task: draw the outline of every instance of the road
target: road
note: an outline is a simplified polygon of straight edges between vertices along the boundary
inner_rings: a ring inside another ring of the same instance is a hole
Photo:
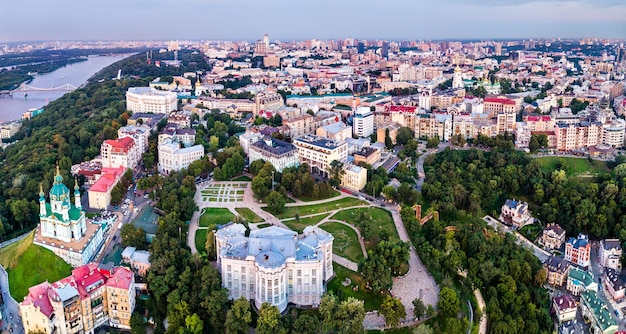
[[[20,314],[19,313],[19,303],[13,299],[9,293],[8,275],[4,268],[0,265],[0,289],[2,292],[2,298],[4,302],[4,307],[0,308],[3,319],[0,323],[2,324],[1,328],[3,333],[11,333],[11,329],[13,334],[24,334],[24,331]]]
[[[534,254],[541,262],[541,263],[545,263],[550,256],[550,253],[547,252],[528,240],[516,231],[514,231],[509,227],[503,224],[500,221],[488,215],[483,217],[483,221],[487,222],[495,231],[503,231],[507,233],[513,233],[517,240],[517,244],[522,245],[532,250]]]
[[[612,303],[612,298],[606,296],[604,287],[600,279],[602,275],[603,270],[600,266],[599,262],[598,253],[599,242],[594,242],[592,243],[590,260],[591,264],[589,268],[591,271],[594,277],[598,282],[598,295],[601,300],[607,305],[609,312],[612,318],[616,321],[619,326],[618,330],[622,331],[626,329],[623,322],[620,318],[615,315],[615,308],[616,304]]]

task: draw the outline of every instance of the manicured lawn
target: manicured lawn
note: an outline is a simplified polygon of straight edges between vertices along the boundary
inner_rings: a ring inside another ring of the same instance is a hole
[[[258,227],[259,229],[268,227],[273,226],[269,223],[264,223],[257,225],[257,229]]]
[[[381,208],[373,207],[366,208],[357,208],[339,211],[330,218],[332,219],[344,221],[357,227],[360,222],[356,221],[360,218],[360,213],[365,212],[366,217],[370,219],[372,223],[372,227],[374,231],[384,231],[388,234],[391,241],[400,241],[390,212]],[[365,244],[368,249],[371,246],[367,240],[365,240]]]
[[[220,208],[206,208],[201,216],[199,220],[199,227],[208,227],[212,225],[225,224],[233,220],[234,216],[228,209]]]
[[[365,284],[362,277],[357,273],[339,265],[334,263],[333,265],[335,274],[335,277],[329,281],[327,287],[329,291],[333,291],[336,296],[340,290],[342,292],[343,298],[353,297],[364,301],[364,305],[365,311],[370,311],[379,309],[385,294],[375,293],[365,288]],[[349,278],[351,281],[350,285],[346,286],[343,285],[345,278]],[[358,287],[355,292],[354,287]]]
[[[295,219],[283,221],[284,224],[294,231],[299,232],[297,233],[302,233],[304,229],[308,226],[312,226],[318,223],[322,220],[328,215],[326,214],[319,214],[321,215],[316,215],[311,217],[301,218],[300,221],[296,221]]]
[[[247,176],[242,175],[240,176],[239,176],[231,180],[232,181],[239,181],[246,182],[253,181]]]
[[[357,263],[364,258],[356,232],[351,228],[340,223],[334,222],[327,222],[319,227],[332,234],[334,238],[333,245],[333,252],[341,256],[349,259]]]
[[[533,224],[529,225],[526,225],[521,228],[517,231],[525,237],[532,242],[534,242],[540,233],[542,232],[543,228],[537,224]]]
[[[8,269],[9,282],[11,294],[15,300],[20,301],[28,294],[28,288],[43,282],[47,280],[49,282],[54,282],[71,274],[72,267],[51,251],[37,245],[31,244],[20,257],[16,266]]]
[[[610,170],[607,166],[606,162],[602,161],[592,160],[591,162],[586,158],[561,157],[556,156],[542,157],[534,159],[545,169],[551,171],[555,170],[563,164],[562,170],[563,168],[569,176],[584,174],[593,174],[605,172],[610,172]]]
[[[360,200],[352,197],[345,197],[338,200],[333,201],[325,203],[310,205],[286,207],[283,213],[275,216],[280,219],[289,218],[294,218],[297,212],[301,216],[321,213],[337,209],[365,204],[366,202]]]
[[[205,246],[209,229],[200,229],[196,231],[195,237],[195,241],[196,249],[197,249],[199,253],[206,253],[206,249]]]
[[[264,221],[264,220],[251,210],[247,208],[236,208],[235,210],[247,221],[251,223],[259,223]]]
[[[299,198],[301,201],[306,202],[321,200],[331,198],[336,197],[340,195],[340,192],[336,190],[333,190],[329,197],[319,198],[301,197]]]

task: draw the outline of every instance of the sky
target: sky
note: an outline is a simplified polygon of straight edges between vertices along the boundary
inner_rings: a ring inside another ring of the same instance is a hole
[[[626,39],[626,0],[429,0],[221,0],[20,0],[16,1],[2,0],[6,3],[0,13],[0,42],[51,40],[160,40],[185,39],[212,40],[257,40],[267,32],[272,40],[336,39],[343,38],[400,40],[405,39],[499,39],[600,37]]]

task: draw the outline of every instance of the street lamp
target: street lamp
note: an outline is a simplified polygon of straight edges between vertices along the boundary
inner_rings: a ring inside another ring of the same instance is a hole
[[[272,191],[274,191],[274,175],[275,171],[272,171]]]

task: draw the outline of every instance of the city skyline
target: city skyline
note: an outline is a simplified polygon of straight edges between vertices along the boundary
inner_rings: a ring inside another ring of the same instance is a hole
[[[463,1],[459,0],[419,1],[389,0],[383,8],[379,3],[351,0],[336,2],[325,0],[313,2],[283,2],[276,0],[257,2],[242,0],[227,3],[195,0],[185,0],[174,3],[162,0],[125,2],[118,0],[96,3],[87,3],[71,0],[50,2],[39,0],[27,0],[14,4],[13,10],[0,12],[0,42],[55,40],[158,40],[177,39],[210,40],[255,40],[267,32],[272,40],[334,39],[343,38],[400,40],[405,39],[511,39],[534,38],[583,38],[587,37],[626,38],[626,4],[617,0],[563,0],[543,2],[516,0]]]

